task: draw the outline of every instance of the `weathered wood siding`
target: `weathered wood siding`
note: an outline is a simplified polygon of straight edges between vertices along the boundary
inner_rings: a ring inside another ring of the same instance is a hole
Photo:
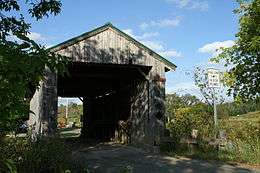
[[[152,66],[152,73],[155,73],[161,76],[164,76],[165,70],[165,64],[159,60],[155,58],[152,52],[149,52],[140,47],[139,47],[130,40],[127,39],[119,33],[110,28],[91,37],[58,51],[56,52],[64,56],[72,57],[73,61],[79,62],[98,63],[105,63],[124,64],[128,64],[132,62],[133,64],[140,65]]]

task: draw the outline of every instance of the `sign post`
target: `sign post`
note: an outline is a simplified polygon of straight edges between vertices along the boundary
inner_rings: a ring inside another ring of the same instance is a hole
[[[220,86],[220,79],[219,70],[213,68],[209,68],[207,69],[208,79],[208,87],[213,89],[213,99],[214,115],[214,124],[216,128],[217,126],[217,112],[216,103],[215,88],[219,88]]]
[[[69,107],[68,109],[69,104],[69,100],[70,99],[66,98],[66,108],[65,113],[66,125],[68,124],[68,111]]]

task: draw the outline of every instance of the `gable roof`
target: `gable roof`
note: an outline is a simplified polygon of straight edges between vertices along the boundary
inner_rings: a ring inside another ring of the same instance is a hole
[[[151,54],[157,59],[163,63],[169,68],[172,70],[175,70],[177,66],[163,57],[157,53],[140,42],[136,40],[132,37],[122,31],[114,26],[110,23],[108,23],[104,25],[88,32],[82,34],[76,37],[70,39],[54,46],[49,48],[50,51],[55,52],[63,49],[74,44],[83,40],[90,37],[102,32],[110,28],[116,31],[122,36],[133,43],[139,47],[141,47],[147,51]]]

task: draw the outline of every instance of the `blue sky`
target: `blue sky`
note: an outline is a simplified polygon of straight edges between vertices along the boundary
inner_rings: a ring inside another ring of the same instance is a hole
[[[196,94],[192,77],[192,72],[195,66],[215,66],[208,63],[208,59],[218,53],[214,50],[223,46],[227,47],[232,45],[238,28],[238,17],[232,11],[239,5],[233,0],[138,0],[108,0],[110,1],[100,0],[91,1],[81,0],[74,1],[68,0],[63,0],[62,13],[55,17],[50,17],[39,22],[32,21],[31,37],[37,41],[48,46],[54,45],[61,42],[95,28],[109,22],[142,42],[174,63],[178,66],[176,72],[167,72],[166,92],[186,92]]]

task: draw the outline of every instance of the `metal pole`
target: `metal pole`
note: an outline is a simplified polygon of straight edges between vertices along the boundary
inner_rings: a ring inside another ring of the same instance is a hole
[[[214,113],[214,132],[215,130],[214,134],[216,140],[217,138],[217,115],[216,100],[215,94],[215,90],[213,87],[213,107],[214,111],[213,109]]]
[[[214,103],[214,124],[216,128],[218,124],[217,119],[217,110],[215,100]]]
[[[68,113],[68,102],[69,102],[67,97],[66,111],[65,114],[66,125],[67,125]]]
[[[218,124],[217,121],[217,109],[216,104],[215,93],[215,89],[213,89],[214,94],[213,99],[214,115],[214,122],[215,128],[216,128]]]

